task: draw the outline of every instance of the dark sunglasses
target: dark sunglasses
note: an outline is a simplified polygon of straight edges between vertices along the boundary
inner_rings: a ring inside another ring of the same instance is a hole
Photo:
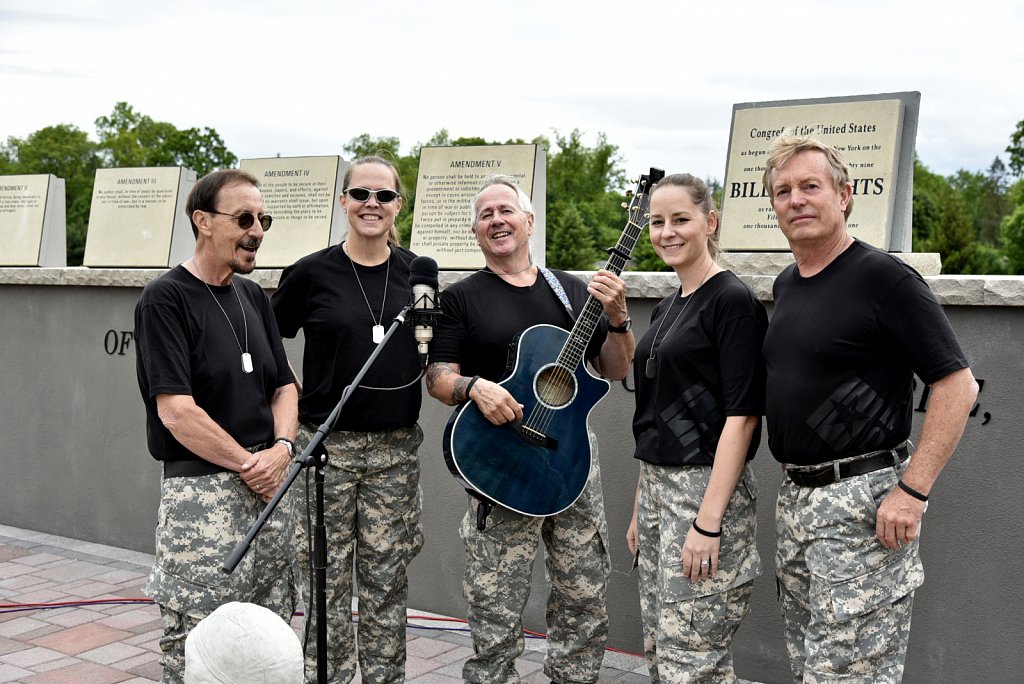
[[[229,217],[235,219],[240,229],[247,230],[251,228],[256,220],[255,215],[251,212],[244,212],[237,215],[214,211],[206,212],[209,213]],[[258,220],[263,230],[268,231],[271,227],[273,220],[272,216],[264,214]]]
[[[393,190],[385,189],[375,190],[359,187],[352,187],[345,192],[353,199],[359,202],[366,202],[372,194],[375,197],[377,202],[381,204],[387,204],[399,197],[399,193]]]

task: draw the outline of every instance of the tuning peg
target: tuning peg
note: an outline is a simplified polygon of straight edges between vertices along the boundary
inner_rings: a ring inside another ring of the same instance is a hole
[[[623,202],[619,205],[624,209],[628,209],[629,207],[629,205],[625,202]]]
[[[627,190],[626,193],[625,192],[627,198],[630,198],[634,196],[634,194],[633,190]]]

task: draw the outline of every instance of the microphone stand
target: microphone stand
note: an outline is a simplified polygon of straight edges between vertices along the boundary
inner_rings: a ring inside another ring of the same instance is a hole
[[[313,539],[314,577],[316,589],[315,604],[317,656],[317,684],[327,684],[327,624],[325,619],[327,608],[326,575],[327,561],[327,547],[326,526],[324,520],[324,475],[328,457],[323,441],[332,430],[345,404],[400,325],[404,324],[407,314],[416,306],[414,302],[406,306],[397,314],[382,340],[376,347],[352,381],[344,390],[340,400],[324,423],[319,427],[302,453],[293,459],[286,479],[255,522],[246,536],[235,548],[222,565],[222,572],[230,574],[249,550],[251,544],[303,468],[315,467],[315,498],[316,512]]]

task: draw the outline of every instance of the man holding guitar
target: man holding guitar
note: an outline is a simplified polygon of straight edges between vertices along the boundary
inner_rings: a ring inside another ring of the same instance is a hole
[[[625,284],[612,270],[598,270],[589,285],[566,273],[548,271],[533,264],[528,246],[535,219],[530,200],[510,176],[489,176],[473,202],[473,229],[484,256],[487,267],[445,290],[445,313],[436,328],[426,386],[431,395],[450,406],[471,400],[490,424],[498,426],[524,422],[524,405],[497,381],[506,376],[510,346],[521,332],[540,323],[571,329],[577,317],[585,315],[591,298],[600,303],[601,314],[583,356],[602,377],[617,381],[627,376],[635,346],[626,305]],[[594,435],[588,431],[592,459],[586,486],[574,503],[550,516],[525,515],[510,508],[471,496],[460,534],[467,550],[464,588],[475,653],[464,665],[463,677],[466,682],[519,682],[514,662],[524,649],[520,617],[527,601],[538,536],[545,542],[548,575],[552,584],[547,607],[548,649],[543,672],[555,682],[596,682],[607,636],[606,593],[610,567],[606,541],[607,530]]]

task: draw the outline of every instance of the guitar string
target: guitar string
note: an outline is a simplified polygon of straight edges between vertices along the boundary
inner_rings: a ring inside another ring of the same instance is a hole
[[[572,398],[575,369],[582,361],[587,345],[582,343],[582,338],[586,337],[588,344],[601,314],[594,310],[600,308],[598,300],[591,295],[575,324],[567,342],[564,346],[562,352],[548,375],[549,381],[538,394],[540,400],[531,411],[530,415],[524,422],[525,426],[542,434],[546,434],[554,418],[555,410],[547,405],[562,407]],[[644,228],[630,217],[617,245],[613,249],[606,268],[620,274],[627,261],[621,254],[631,254]],[[567,351],[571,352],[571,358],[564,360],[572,362],[574,369],[568,370],[568,363],[563,363],[563,357]],[[562,397],[566,398],[560,404],[554,401]],[[576,330],[590,328],[585,334]],[[632,227],[636,229],[635,236],[631,231]],[[631,246],[625,248],[631,240]]]
[[[546,433],[554,417],[554,409],[544,404],[556,405],[554,399],[561,395],[569,394],[565,401],[556,406],[563,406],[571,396],[571,390],[574,384],[574,372],[567,369],[568,364],[560,363],[566,350],[573,352],[574,358],[570,359],[575,367],[581,364],[586,345],[581,342],[583,335],[589,340],[600,314],[593,310],[600,306],[595,297],[591,296],[575,325],[569,339],[549,375],[554,379],[547,387],[554,385],[560,390],[553,397],[551,392],[539,392],[539,398],[545,403],[537,403],[524,423],[529,428],[542,434]],[[619,252],[619,247],[625,247],[626,241],[631,240],[633,245],[621,251],[629,255],[638,240],[643,227],[630,220],[610,258],[608,264],[620,273],[626,262]],[[579,335],[577,328],[591,327],[589,333]],[[630,233],[630,228],[638,228],[635,236]],[[622,262],[616,264],[616,258]]]

